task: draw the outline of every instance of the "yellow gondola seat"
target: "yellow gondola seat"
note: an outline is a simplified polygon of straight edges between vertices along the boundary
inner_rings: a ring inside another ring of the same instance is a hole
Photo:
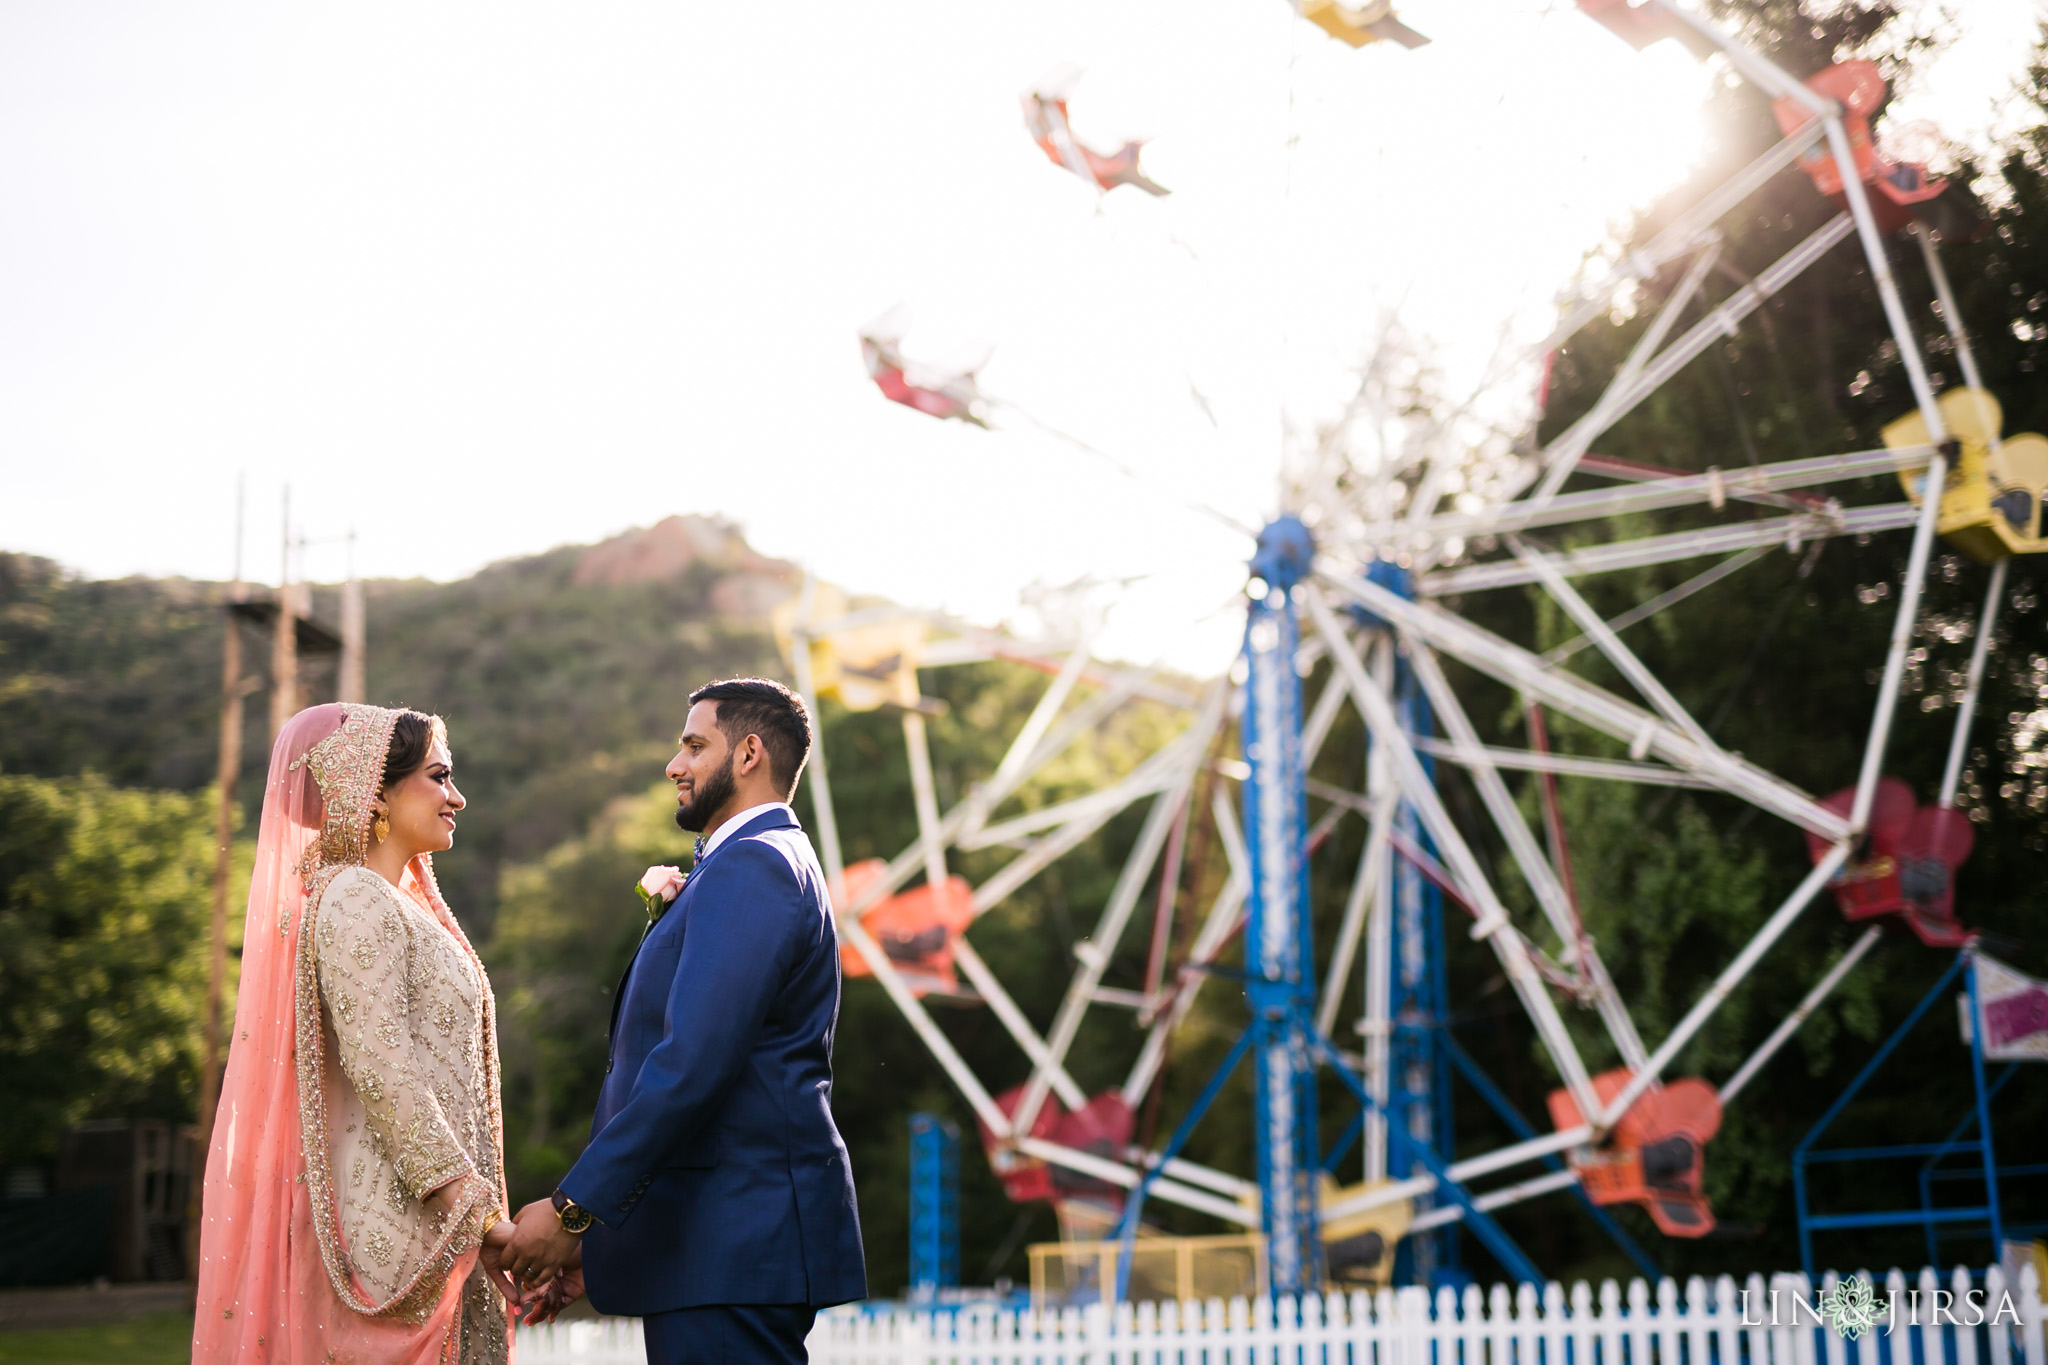
[[[1937,529],[1951,544],[1981,562],[2048,550],[2042,519],[2042,500],[2048,496],[2048,438],[2032,432],[1999,439],[2003,412],[1995,397],[1980,389],[1955,386],[1941,395],[1936,405],[1958,449],[1945,481]],[[1917,410],[1886,425],[1881,432],[1887,448],[1902,449],[1928,444],[1929,431]],[[1917,468],[1899,473],[1908,496],[1918,504],[1923,477]]]

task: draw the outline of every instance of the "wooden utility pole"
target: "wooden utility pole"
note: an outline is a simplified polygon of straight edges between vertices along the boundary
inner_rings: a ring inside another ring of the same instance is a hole
[[[353,563],[354,533],[349,538],[349,573],[342,590],[340,614],[341,651],[338,670],[336,701],[358,703],[365,701],[365,608],[362,584],[356,576]]]
[[[298,601],[291,575],[291,540],[289,514],[290,495],[288,485],[283,499],[284,527],[282,535],[282,568],[278,590],[272,650],[272,682],[269,732],[273,742],[285,723],[299,710],[297,638]]]

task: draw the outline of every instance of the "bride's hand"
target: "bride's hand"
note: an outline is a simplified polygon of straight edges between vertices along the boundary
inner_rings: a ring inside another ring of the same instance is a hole
[[[579,1250],[576,1258],[542,1289],[521,1303],[524,1325],[531,1326],[552,1322],[571,1304],[585,1295],[585,1288]]]
[[[522,1294],[502,1265],[502,1256],[505,1248],[510,1244],[515,1226],[510,1219],[501,1217],[485,1233],[479,1248],[479,1262],[489,1278],[503,1296],[516,1310],[523,1306]]]

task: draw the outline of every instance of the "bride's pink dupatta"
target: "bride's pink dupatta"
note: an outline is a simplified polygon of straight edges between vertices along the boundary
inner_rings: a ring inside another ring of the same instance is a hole
[[[474,1249],[458,1258],[425,1322],[366,1316],[339,1298],[323,1258],[309,1190],[296,1059],[296,964],[307,880],[317,865],[343,858],[368,827],[367,791],[359,793],[364,808],[328,812],[307,756],[312,748],[370,709],[333,704],[304,710],[287,723],[273,746],[248,903],[234,1029],[206,1168],[193,1357],[194,1362],[277,1362],[281,1365],[422,1365],[454,1359],[462,1285],[477,1261]],[[391,724],[386,719],[363,736],[379,775]],[[415,879],[431,887],[431,872],[415,866]]]

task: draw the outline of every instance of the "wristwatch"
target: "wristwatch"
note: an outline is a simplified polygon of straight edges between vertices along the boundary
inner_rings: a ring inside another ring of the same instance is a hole
[[[561,1189],[557,1188],[550,1198],[563,1230],[571,1234],[580,1236],[592,1226],[595,1220],[592,1214],[569,1198]]]

